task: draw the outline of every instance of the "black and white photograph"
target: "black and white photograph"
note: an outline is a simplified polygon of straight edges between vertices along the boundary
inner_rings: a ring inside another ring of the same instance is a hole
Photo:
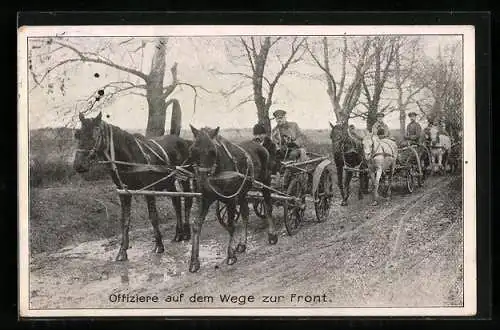
[[[18,29],[19,281],[20,316],[463,316],[476,314],[476,215],[474,26],[199,26],[123,26],[23,26]]]

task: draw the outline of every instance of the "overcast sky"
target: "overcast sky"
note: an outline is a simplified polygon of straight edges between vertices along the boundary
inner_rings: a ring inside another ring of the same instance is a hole
[[[240,128],[251,127],[256,121],[256,112],[254,103],[247,103],[233,110],[232,108],[242,99],[251,94],[251,88],[244,89],[239,94],[232,97],[224,97],[217,92],[230,86],[242,77],[220,75],[210,71],[215,70],[227,72],[245,72],[244,68],[236,67],[231,62],[226,47],[227,39],[202,37],[170,37],[168,42],[166,82],[170,81],[170,67],[174,62],[178,62],[178,76],[180,80],[204,87],[214,92],[210,94],[200,90],[196,106],[196,113],[193,113],[194,92],[189,88],[177,89],[172,96],[180,100],[183,110],[183,128],[187,129],[189,124],[196,126],[220,126],[224,128]],[[56,88],[53,94],[48,94],[46,89],[35,88],[29,95],[29,121],[31,129],[60,126],[68,121],[68,115],[63,115],[61,111],[65,109],[73,115],[84,109],[86,104],[76,101],[86,98],[108,82],[131,79],[130,75],[102,65],[94,64],[79,64],[66,71],[65,88],[64,96]],[[302,128],[328,128],[328,121],[335,121],[329,99],[323,81],[304,77],[308,75],[320,75],[319,69],[311,65],[309,58],[306,62],[297,64],[292,68],[291,73],[282,77],[275,92],[272,109],[282,108],[288,111],[289,120],[298,122]],[[126,129],[137,129],[142,130],[146,127],[147,113],[147,104],[145,98],[137,95],[126,95],[102,109],[107,121]],[[132,64],[146,72],[149,70],[153,45],[145,49],[143,62],[141,67],[140,56],[129,56],[127,52],[117,51],[109,56],[116,62],[128,65]],[[437,56],[439,46],[445,46],[461,40],[459,36],[424,36],[423,41],[424,50],[427,56]],[[91,50],[95,45],[110,42],[117,45],[122,38],[104,38],[71,38],[65,40]],[[273,71],[278,62],[275,56],[279,53],[283,59],[289,53],[288,44],[284,42],[273,54],[272,61],[274,67],[270,67],[268,71]],[[386,121],[391,128],[399,128],[398,113],[393,113],[387,117]],[[58,86],[58,78],[63,74],[61,70],[53,72],[47,79]],[[68,53],[63,52],[57,56],[67,58]],[[167,112],[167,128],[169,124],[170,112]],[[360,121],[352,121],[359,126],[364,127]],[[94,73],[100,73],[97,79]],[[139,80],[134,81],[138,83],[144,83]]]

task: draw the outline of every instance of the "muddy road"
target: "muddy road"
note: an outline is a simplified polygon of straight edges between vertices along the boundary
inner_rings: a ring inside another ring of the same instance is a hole
[[[85,308],[166,308],[207,306],[212,307],[282,307],[289,306],[312,307],[413,307],[462,306],[463,270],[462,200],[461,177],[431,177],[412,194],[395,191],[391,200],[384,201],[377,207],[370,206],[371,195],[358,202],[353,195],[348,207],[341,207],[339,198],[334,201],[329,220],[323,223],[314,223],[313,204],[309,208],[304,225],[296,236],[288,236],[282,223],[278,245],[268,246],[264,222],[251,212],[247,251],[239,256],[236,264],[229,266],[225,263],[228,235],[216,220],[212,209],[202,230],[200,252],[201,268],[197,274],[188,273],[190,242],[173,243],[173,219],[163,226],[165,253],[159,255],[152,253],[153,242],[152,229],[132,230],[130,236],[131,247],[128,251],[129,261],[120,263],[114,261],[119,245],[119,237],[69,246],[55,252],[32,255],[30,266],[30,301],[32,309]],[[110,296],[119,294],[159,296],[159,302],[141,303],[110,302]],[[252,302],[221,302],[220,294],[255,296]],[[188,298],[194,294],[205,297],[205,304],[191,303]],[[263,296],[284,296],[271,302],[263,302]],[[301,296],[314,295],[321,297],[309,301]],[[274,210],[275,217],[281,218],[282,208]]]

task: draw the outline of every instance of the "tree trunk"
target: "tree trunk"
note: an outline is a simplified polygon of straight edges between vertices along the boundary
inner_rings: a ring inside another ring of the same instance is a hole
[[[406,114],[405,107],[403,103],[403,88],[401,78],[401,68],[400,53],[401,47],[399,43],[396,48],[395,57],[395,74],[396,86],[398,93],[398,108],[399,112],[400,130],[400,135],[403,140],[406,133]]]
[[[266,131],[269,134],[271,131],[271,126],[269,116],[269,111],[271,103],[271,100],[267,100],[263,95],[263,87],[264,71],[268,53],[271,46],[269,37],[266,37],[262,46],[261,47],[260,51],[254,58],[255,67],[253,73],[253,82],[254,100],[257,110],[258,123],[264,124]]]
[[[166,48],[166,38],[161,37],[157,40],[154,54],[152,59],[151,70],[146,80],[146,84],[148,108],[148,119],[146,131],[146,136],[149,137],[161,136],[165,134],[166,105],[163,90],[163,84],[164,80],[166,63],[165,64]]]
[[[371,131],[373,125],[377,120],[376,116],[377,114],[377,105],[371,104],[370,104],[367,115],[367,127],[368,131]]]

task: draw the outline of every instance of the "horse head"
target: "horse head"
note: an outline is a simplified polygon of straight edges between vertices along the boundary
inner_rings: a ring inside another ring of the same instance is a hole
[[[436,146],[439,132],[439,129],[435,126],[431,126],[429,130],[429,138],[433,146]]]
[[[107,144],[106,142],[107,138],[105,134],[105,123],[102,119],[102,113],[100,113],[94,118],[85,118],[81,112],[79,115],[79,119],[81,123],[81,128],[75,131],[75,137],[78,141],[78,145],[75,156],[73,167],[79,173],[88,171],[92,163],[96,160],[98,155],[105,151]]]
[[[379,137],[375,134],[369,133],[363,137],[362,142],[363,150],[365,158],[366,159],[370,159],[373,155],[375,148],[380,142]]]
[[[205,182],[209,176],[215,174],[217,163],[218,154],[215,139],[219,132],[219,127],[213,129],[206,127],[198,129],[190,125],[191,130],[194,136],[194,140],[190,148],[190,153],[189,157],[195,166],[197,174],[200,178],[200,182]]]

